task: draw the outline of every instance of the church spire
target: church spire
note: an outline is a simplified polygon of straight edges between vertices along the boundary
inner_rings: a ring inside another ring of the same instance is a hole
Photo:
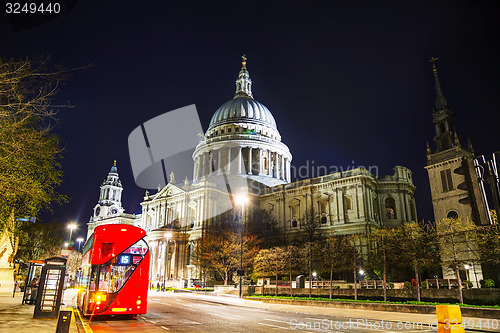
[[[430,57],[432,58],[428,61],[432,63],[434,76],[435,80],[436,98],[436,105],[437,111],[443,110],[443,109],[447,108],[447,102],[442,92],[440,84],[437,73],[437,69],[435,65],[435,62],[440,59],[438,58]]]
[[[246,63],[247,59],[245,55],[243,55],[242,58],[242,67],[239,73],[239,76],[236,82],[236,91],[234,97],[235,98],[242,97],[246,97],[253,98],[253,95],[251,90],[251,86],[252,82],[249,76],[249,73],[246,67]]]

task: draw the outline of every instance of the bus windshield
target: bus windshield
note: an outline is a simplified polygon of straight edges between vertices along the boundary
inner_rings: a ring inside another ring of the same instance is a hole
[[[109,261],[104,264],[93,266],[92,269],[90,285],[90,290],[95,291],[100,291],[108,293],[115,293],[120,290],[132,274],[145,255],[149,247],[143,238],[121,253]]]

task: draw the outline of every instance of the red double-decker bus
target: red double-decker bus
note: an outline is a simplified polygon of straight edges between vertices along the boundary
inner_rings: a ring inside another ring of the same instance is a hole
[[[149,248],[145,239],[146,233],[143,229],[134,226],[123,224],[109,224],[96,227],[93,233],[84,246],[81,273],[79,279],[78,306],[85,316],[92,315],[126,315],[134,317],[138,314],[145,314],[147,310],[147,299],[150,255]]]

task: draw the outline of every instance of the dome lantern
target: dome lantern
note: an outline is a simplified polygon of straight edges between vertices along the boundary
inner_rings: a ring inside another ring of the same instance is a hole
[[[246,67],[246,62],[247,58],[244,54],[242,57],[242,67],[239,73],[239,76],[236,82],[236,91],[234,97],[234,98],[243,97],[253,98],[253,95],[251,90],[251,86],[252,82],[249,76],[249,73]]]

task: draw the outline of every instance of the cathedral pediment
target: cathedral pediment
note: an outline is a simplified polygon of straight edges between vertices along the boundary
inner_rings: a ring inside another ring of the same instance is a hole
[[[155,198],[166,197],[172,196],[185,193],[186,191],[179,187],[171,183],[169,183],[155,195]]]

